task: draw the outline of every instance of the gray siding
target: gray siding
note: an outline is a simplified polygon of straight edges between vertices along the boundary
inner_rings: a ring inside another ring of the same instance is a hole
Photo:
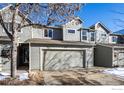
[[[21,28],[21,32],[18,32],[19,37],[18,40],[18,41],[22,43],[27,40],[32,38],[32,31],[31,33],[32,29],[31,27],[26,27],[22,29]]]
[[[113,55],[112,48],[105,46],[100,45],[96,45],[95,52],[94,56],[95,54],[95,64],[93,65],[97,66],[110,67],[112,67],[112,61]]]
[[[37,70],[35,69],[39,70],[40,68],[40,48],[38,47],[31,47],[31,52],[30,50],[31,54],[30,58],[31,58],[29,65],[30,64],[31,71],[32,70]]]
[[[75,25],[76,20],[75,22],[74,20],[68,23],[63,26],[63,40],[66,41],[80,41],[80,31],[78,31],[81,27],[82,29],[82,24]],[[75,33],[68,33],[69,28],[71,30],[75,30]]]
[[[86,52],[86,66],[89,67],[93,67],[94,65],[94,48],[90,48],[88,49],[87,47]]]
[[[44,31],[43,33],[44,29],[42,28],[32,28],[32,38],[43,38],[44,36]]]
[[[109,43],[109,32],[108,32],[98,23],[95,24],[96,36],[96,43]]]

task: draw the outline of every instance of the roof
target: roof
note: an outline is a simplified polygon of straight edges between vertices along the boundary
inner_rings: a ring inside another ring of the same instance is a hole
[[[74,17],[73,19],[69,21],[62,25],[63,26],[64,26],[75,20],[79,20],[81,24],[82,23],[84,22],[79,18],[81,17]]]
[[[112,33],[115,34],[120,35],[124,35],[124,29],[120,30]]]
[[[58,26],[50,26],[38,24],[32,24],[31,26],[35,28],[35,27],[38,28],[47,28],[58,29],[62,29],[62,27]]]
[[[99,45],[112,48],[124,48],[124,44],[97,44]]]
[[[104,29],[109,33],[113,32],[105,26],[102,22],[98,22],[94,24],[89,27],[89,28],[94,29],[95,29],[95,25],[98,24],[100,24],[101,28],[102,26],[103,28]]]
[[[84,45],[89,46],[94,46],[94,44],[87,43],[75,41],[71,42],[73,41],[68,41],[56,40],[42,39],[36,38],[32,38],[34,39],[29,39],[25,41],[25,43],[38,44],[52,45],[65,45],[78,46],[76,45],[81,46],[83,45],[86,46]]]

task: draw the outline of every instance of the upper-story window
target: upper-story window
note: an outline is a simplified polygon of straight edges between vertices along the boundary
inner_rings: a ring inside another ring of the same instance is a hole
[[[106,37],[106,34],[102,34],[100,35]]]
[[[75,33],[75,30],[73,30],[69,29],[68,32],[69,33]]]
[[[87,40],[87,30],[83,30],[82,33],[82,40]]]
[[[93,32],[91,32],[91,41],[95,41],[95,33]]]
[[[45,29],[44,32],[44,37],[48,37],[52,38],[53,36],[53,30],[51,29]]]
[[[117,37],[112,37],[112,42],[117,42]]]

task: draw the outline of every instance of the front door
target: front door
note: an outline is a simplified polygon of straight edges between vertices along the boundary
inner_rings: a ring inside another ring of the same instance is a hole
[[[18,58],[19,56],[18,60],[19,58],[18,62],[18,66],[17,66],[19,70],[28,70],[29,68],[29,46],[27,45],[22,45],[19,47],[19,51]]]

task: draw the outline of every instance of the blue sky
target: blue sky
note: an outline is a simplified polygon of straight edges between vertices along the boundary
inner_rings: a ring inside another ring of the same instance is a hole
[[[124,4],[114,3],[116,4],[112,3],[88,3],[90,4],[86,4],[79,12],[80,13],[78,13],[82,20],[84,20],[84,26],[87,27],[88,27],[93,24],[99,21],[100,21],[105,24],[108,28],[114,32],[115,31],[117,31],[121,29],[124,29],[124,27],[121,27],[117,25],[121,25],[124,24],[124,22],[122,23],[118,22],[120,21],[115,21],[115,19],[119,19],[124,20],[124,14],[120,14],[115,12],[115,11],[124,13]]]
[[[118,26],[119,25],[123,25],[124,23],[124,22],[120,23],[119,24],[118,21],[115,21],[115,19],[119,19],[124,20],[124,14],[120,14],[112,11],[116,11],[124,13],[124,3],[87,3],[84,7],[83,6],[79,12],[78,11],[78,15],[84,22],[84,27],[88,27],[94,24],[99,21],[100,21],[107,26],[110,30],[114,32],[119,30],[124,29],[124,27],[122,27]],[[0,4],[0,8],[4,7],[5,6],[4,4]],[[117,22],[118,24],[118,25],[117,24]]]

